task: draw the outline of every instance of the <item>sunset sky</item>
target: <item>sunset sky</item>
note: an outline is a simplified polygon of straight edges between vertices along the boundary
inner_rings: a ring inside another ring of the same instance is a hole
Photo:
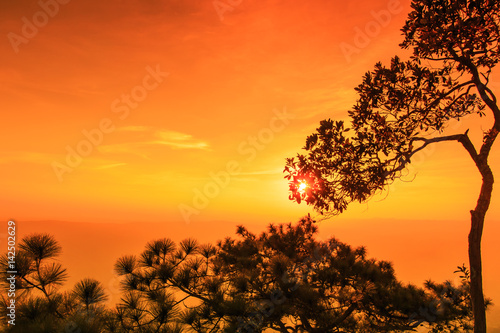
[[[16,220],[21,234],[42,231],[54,233],[65,251],[62,261],[68,267],[72,283],[88,275],[111,285],[113,263],[121,254],[137,254],[146,242],[156,237],[170,237],[176,240],[192,237],[211,242],[233,234],[237,224],[248,224],[253,231],[263,230],[269,223],[293,222],[312,210],[288,200],[288,186],[282,172],[286,158],[296,155],[323,118],[346,119],[348,109],[357,101],[354,88],[377,61],[388,62],[393,55],[409,56],[397,46],[402,40],[400,29],[409,11],[409,1],[385,0],[333,1],[244,0],[240,1],[184,0],[118,1],[44,0],[40,1],[3,1],[0,5],[0,101],[2,117],[0,123],[0,212],[2,221]],[[394,262],[398,278],[418,284],[429,278],[436,280],[454,279],[453,270],[467,260],[467,238],[470,210],[475,206],[481,179],[464,149],[454,142],[434,146],[419,155],[403,180],[365,204],[353,204],[343,216],[320,223],[320,236],[327,239],[331,234],[348,243],[367,246],[369,255]],[[500,192],[495,190],[486,223],[483,247],[485,292],[497,305],[487,314],[492,332],[500,332],[500,294],[498,261],[500,228]],[[463,133],[468,127],[476,144],[492,118],[471,119],[450,125],[448,133]],[[491,162],[495,175],[500,175],[500,144],[493,148]],[[490,86],[500,91],[500,71],[495,72]],[[2,248],[6,234],[0,229]]]

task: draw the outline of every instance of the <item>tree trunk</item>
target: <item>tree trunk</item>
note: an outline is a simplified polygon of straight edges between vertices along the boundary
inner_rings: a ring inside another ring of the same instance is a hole
[[[486,333],[486,315],[482,284],[482,270],[481,247],[481,241],[485,217],[487,211],[490,204],[494,180],[493,174],[486,162],[479,167],[482,177],[482,184],[480,194],[475,209],[471,211],[471,228],[468,239],[469,249],[468,247],[469,257],[469,262],[471,274],[470,288],[471,296],[471,300],[474,319],[474,333]]]

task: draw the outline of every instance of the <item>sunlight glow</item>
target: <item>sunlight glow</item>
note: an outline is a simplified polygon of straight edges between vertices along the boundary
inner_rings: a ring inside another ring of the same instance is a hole
[[[298,188],[298,190],[300,193],[304,193],[305,189],[308,187],[307,183],[302,181],[301,183],[300,181],[300,184]]]

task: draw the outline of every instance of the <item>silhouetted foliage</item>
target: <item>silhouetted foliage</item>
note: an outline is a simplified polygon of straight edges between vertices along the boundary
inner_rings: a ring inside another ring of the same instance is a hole
[[[431,320],[417,310],[432,307],[436,299],[423,289],[410,285],[404,285],[396,280],[391,263],[367,258],[365,248],[353,248],[332,238],[326,241],[315,240],[316,226],[308,216],[295,225],[270,225],[267,231],[258,236],[241,227],[237,230],[241,240],[227,239],[219,244],[219,250],[215,260],[221,267],[221,274],[231,285],[227,292],[229,300],[244,299],[247,306],[237,319],[239,332],[259,332],[265,329],[281,332],[371,332],[404,331],[412,329],[424,321],[433,325],[451,318],[450,313],[440,312]],[[456,309],[463,301],[456,298],[447,303],[450,309]],[[452,291],[461,292],[450,285]]]
[[[105,302],[108,298],[104,291],[104,289],[99,281],[87,278],[85,278],[77,283],[74,288],[73,291],[74,296],[79,304],[83,305],[87,313],[93,308],[100,303]]]
[[[464,298],[448,297],[430,319],[428,312],[434,310],[439,299],[431,287],[427,290],[397,282],[391,263],[367,258],[365,248],[353,248],[334,239],[322,242],[315,239],[316,227],[310,218],[304,218],[296,225],[270,225],[267,231],[258,236],[241,226],[237,232],[239,239],[227,238],[215,247],[208,245],[200,246],[190,239],[176,246],[171,240],[163,239],[149,243],[140,257],[124,256],[117,261],[115,269],[123,278],[122,284],[125,294],[117,308],[118,327],[127,332],[164,330],[169,332],[189,327],[192,332],[260,332],[267,330],[282,332],[366,332],[407,331],[425,322],[432,326],[454,321],[463,307]],[[455,295],[464,294],[463,288],[456,288],[448,283],[449,290]]]
[[[16,285],[16,314],[15,326],[11,325],[5,328],[5,332],[38,332],[42,333],[67,332],[74,332],[77,327],[80,333],[93,333],[102,332],[103,321],[106,316],[101,304],[107,299],[102,286],[99,282],[91,279],[85,279],[77,283],[73,291],[67,292],[59,292],[60,288],[68,278],[67,270],[56,260],[63,250],[53,236],[46,234],[33,234],[23,238],[19,244],[15,257]],[[9,258],[4,254],[0,259],[1,285],[8,289],[7,272],[14,270],[8,266]],[[2,298],[1,303],[3,318],[7,318],[6,311],[8,298],[3,293],[5,288],[2,288]],[[3,320],[1,325],[7,325]]]
[[[49,300],[54,293],[67,279],[67,273],[60,263],[58,263],[54,260],[61,254],[61,248],[53,236],[46,234],[34,234],[24,238],[20,243],[15,258],[17,275],[16,284],[16,290],[23,295],[27,292],[35,290],[43,293]],[[0,263],[2,266],[2,272],[7,271],[7,257],[3,256]],[[1,283],[6,283],[4,278]]]
[[[117,307],[116,312],[118,326],[127,332],[180,332],[181,312],[184,308],[184,304],[191,299],[201,300],[212,295],[206,295],[201,286],[207,275],[207,261],[203,260],[200,252],[202,248],[193,240],[186,240],[177,245],[169,239],[160,239],[147,244],[146,249],[139,257],[127,256],[120,258],[115,265],[115,271],[123,277],[122,286],[124,295]],[[211,255],[210,250],[207,256]]]
[[[471,271],[471,286],[476,332],[486,333],[485,311],[482,287],[480,244],[485,215],[491,200],[493,177],[488,161],[491,148],[500,130],[500,111],[496,97],[489,85],[490,73],[500,58],[500,1],[448,0],[413,0],[412,9],[402,30],[405,38],[400,46],[413,49],[413,56],[406,62],[395,56],[388,67],[378,62],[373,70],[365,74],[360,85],[356,88],[359,98],[349,113],[351,124],[329,119],[321,122],[318,130],[307,138],[305,148],[307,154],[287,159],[285,170],[290,188],[290,199],[300,202],[304,200],[319,212],[334,215],[342,213],[352,201],[363,202],[398,178],[416,153],[434,143],[446,141],[456,141],[464,147],[476,165],[483,179],[480,196],[476,207],[471,212],[471,233],[469,237],[469,256]],[[477,150],[467,134],[441,135],[451,119],[458,120],[472,114],[482,116],[487,112],[493,116],[494,122],[489,129],[484,132],[483,141]],[[305,180],[310,188],[303,189],[299,186]]]
[[[315,238],[317,228],[309,216],[294,224],[270,225],[267,231],[257,236],[241,225],[237,231],[238,239],[227,238],[216,245],[200,245],[189,239],[176,244],[169,239],[161,239],[148,243],[145,250],[138,256],[124,256],[116,261],[115,270],[122,278],[123,297],[113,310],[104,306],[107,296],[101,283],[89,278],[81,279],[70,291],[62,292],[56,287],[62,285],[62,280],[47,279],[51,285],[45,283],[36,270],[22,275],[29,286],[16,301],[16,326],[7,326],[4,321],[0,326],[8,333],[25,332],[140,333],[211,332],[400,332],[407,331],[426,323],[432,332],[453,332],[460,328],[464,333],[470,323],[468,272],[465,267],[460,268],[464,283],[456,288],[449,281],[441,285],[428,281],[424,289],[397,282],[391,263],[367,258],[364,247],[353,248],[332,238],[326,241],[319,241]],[[31,235],[22,240],[18,255],[27,258],[25,267],[53,267],[52,262],[62,250],[51,235]],[[8,299],[2,290],[0,305],[5,313]],[[1,271],[4,276],[7,269],[5,255],[1,261]],[[32,286],[28,281],[41,281],[45,288]]]

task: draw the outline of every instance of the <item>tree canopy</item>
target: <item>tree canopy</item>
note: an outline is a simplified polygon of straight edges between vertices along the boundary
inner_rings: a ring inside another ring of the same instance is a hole
[[[61,291],[64,275],[50,279],[37,270],[37,259],[39,267],[51,267],[61,248],[52,236],[43,234],[30,235],[22,240],[18,257],[27,256],[24,268],[19,266],[18,292],[20,296],[16,298],[16,326],[8,326],[2,321],[4,332],[84,332],[92,333],[215,332],[403,332],[427,323],[430,332],[467,332],[471,316],[467,269],[462,267],[463,283],[456,287],[451,282],[437,283],[427,281],[423,288],[397,281],[392,263],[369,258],[364,247],[354,248],[333,238],[323,241],[316,239],[317,227],[309,216],[293,224],[271,225],[259,235],[252,233],[242,226],[238,228],[236,238],[228,237],[214,245],[200,245],[190,238],[177,244],[165,238],[149,242],[139,256],[123,256],[116,261],[115,270],[121,278],[122,292],[120,302],[112,308],[105,305],[108,297],[102,283],[90,278],[81,279],[71,290]],[[2,276],[8,271],[7,259],[4,255],[0,261]],[[8,299],[2,290],[0,304],[6,313]],[[58,272],[66,272],[61,265]]]
[[[222,261],[222,275],[237,283],[230,290],[231,299],[242,298],[251,304],[238,318],[240,332],[259,332],[264,329],[271,329],[278,332],[379,332],[411,330],[423,322],[446,322],[448,318],[456,318],[458,306],[467,301],[463,289],[451,287],[458,294],[437,306],[440,298],[424,289],[397,281],[391,263],[368,258],[364,247],[354,248],[333,238],[323,241],[316,240],[317,227],[308,216],[295,224],[270,225],[267,231],[258,236],[241,227],[238,231],[239,240],[227,239],[219,244],[218,260]],[[431,321],[424,309],[436,315]]]
[[[306,153],[286,160],[285,176],[289,181],[290,199],[298,202],[305,201],[322,214],[335,215],[342,213],[352,202],[364,202],[397,179],[412,160],[414,155],[432,144],[445,141],[457,141],[468,153],[482,177],[481,189],[476,207],[471,212],[471,231],[469,235],[469,259],[471,271],[474,316],[476,321],[475,332],[486,332],[484,301],[482,290],[482,271],[480,246],[485,216],[491,201],[494,179],[488,160],[492,146],[500,131],[500,111],[495,94],[490,85],[490,75],[500,58],[500,1],[452,0],[414,0],[411,5],[412,9],[402,30],[404,39],[400,47],[413,49],[413,56],[405,61],[395,55],[388,66],[378,62],[372,71],[368,71],[355,89],[358,94],[358,100],[348,112],[350,123],[328,119],[321,122],[315,133],[307,137],[305,147]],[[483,140],[477,148],[469,137],[468,132],[446,135],[442,133],[452,119],[459,121],[470,115],[490,116],[492,120],[491,127],[483,132]]]

